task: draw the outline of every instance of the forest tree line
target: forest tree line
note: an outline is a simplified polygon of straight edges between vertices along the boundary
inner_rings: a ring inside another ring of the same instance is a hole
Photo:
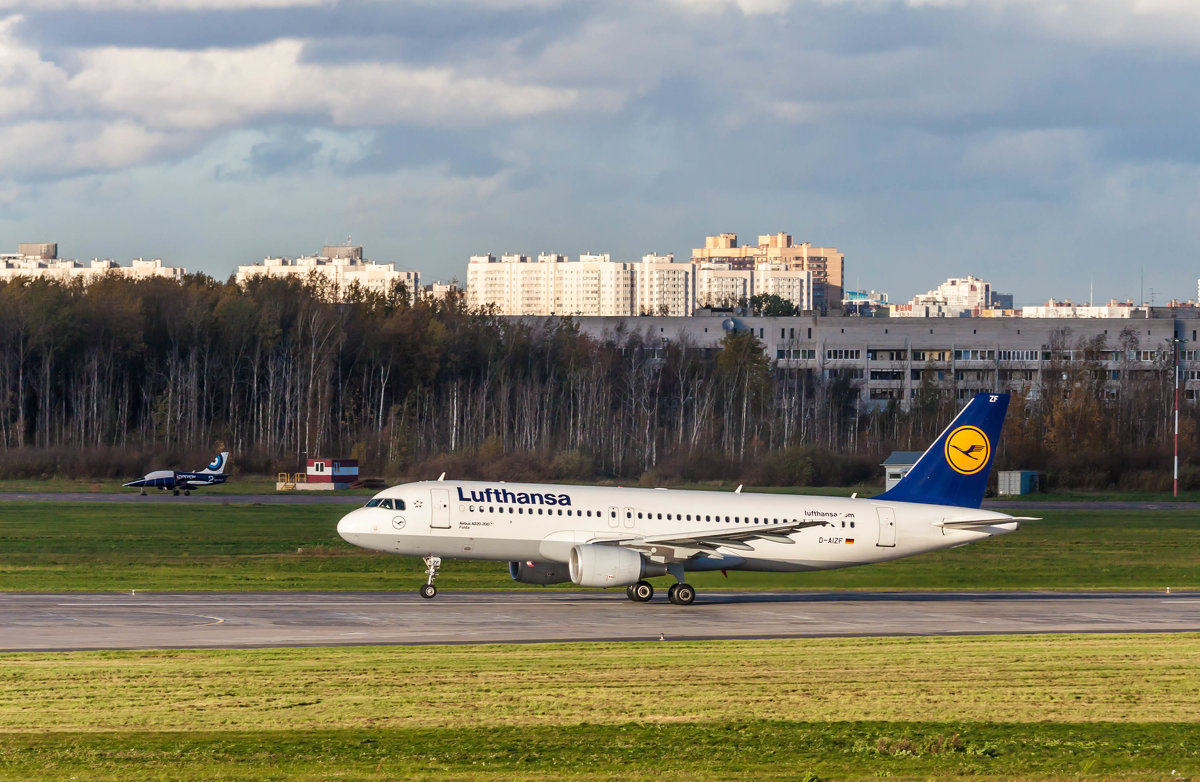
[[[754,485],[820,485],[878,481],[881,461],[892,449],[922,450],[961,406],[954,385],[922,384],[910,408],[860,406],[856,382],[773,365],[752,333],[729,333],[717,351],[647,337],[632,318],[627,329],[598,340],[583,334],[569,318],[539,326],[468,309],[460,298],[411,301],[403,287],[384,295],[355,290],[342,302],[319,280],[257,279],[242,286],[194,274],[182,282],[104,277],[87,286],[34,279],[0,283],[0,477],[83,476],[102,478],[134,475],[149,467],[204,465],[219,448],[231,451],[236,470],[255,473],[298,470],[306,456],[357,456],[364,474],[392,479],[449,473],[461,478],[577,480],[602,479],[655,482],[738,480]],[[1170,477],[1172,379],[1169,364],[1149,373],[1128,373],[1116,393],[1086,348],[1063,340],[1076,358],[1051,367],[1046,388],[1015,396],[998,453],[998,466],[1045,470],[1055,486],[1166,488]],[[1184,461],[1195,463],[1196,410],[1188,403],[1181,422]],[[1200,485],[1200,472],[1187,469],[1184,485]]]

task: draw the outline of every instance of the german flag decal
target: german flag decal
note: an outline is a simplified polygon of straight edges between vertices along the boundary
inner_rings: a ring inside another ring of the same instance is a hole
[[[848,544],[852,544],[856,541],[852,538],[848,538],[844,541]]]

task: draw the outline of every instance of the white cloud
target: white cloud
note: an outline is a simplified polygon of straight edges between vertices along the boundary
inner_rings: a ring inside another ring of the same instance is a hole
[[[159,49],[101,48],[79,53],[81,70],[70,79],[69,88],[74,104],[90,103],[102,111],[131,116],[154,128],[207,129],[248,123],[258,118],[284,115],[326,118],[343,127],[394,124],[434,125],[446,122],[473,124],[499,119],[525,117],[582,106],[581,90],[510,83],[498,78],[467,76],[447,67],[415,68],[396,63],[310,63],[303,60],[304,41],[285,39],[249,48],[181,51]],[[611,106],[614,96],[597,93],[582,107]]]
[[[91,120],[38,120],[0,126],[0,167],[10,175],[64,175],[87,171],[113,170],[139,164],[190,144],[192,139],[186,134],[156,132],[128,120],[105,121]]]
[[[52,97],[63,89],[66,82],[66,74],[57,66],[42,59],[38,51],[22,43],[14,31],[22,20],[20,16],[11,16],[0,20],[0,118],[23,115],[31,115],[53,103]]]
[[[46,11],[55,10],[77,10],[95,12],[120,10],[139,11],[218,11],[264,9],[280,9],[302,7],[332,6],[337,4],[337,0],[0,0],[0,10]]]
[[[670,4],[689,12],[703,14],[716,14],[735,9],[746,15],[773,14],[784,13],[794,4],[794,0],[667,0]]]

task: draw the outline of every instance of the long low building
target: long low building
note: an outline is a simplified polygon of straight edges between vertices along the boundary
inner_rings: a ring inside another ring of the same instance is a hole
[[[905,406],[925,387],[952,388],[964,400],[979,392],[1017,390],[1038,392],[1053,371],[1056,377],[1076,366],[1103,372],[1105,386],[1115,391],[1123,384],[1170,371],[1176,339],[1187,341],[1179,345],[1185,399],[1200,398],[1200,351],[1194,348],[1200,335],[1200,318],[1087,319],[943,318],[776,317],[702,316],[698,317],[577,317],[581,332],[600,340],[637,333],[650,343],[679,343],[696,350],[717,351],[728,333],[751,333],[762,342],[764,352],[777,367],[806,374],[813,379],[845,379],[859,388],[863,402],[880,405],[894,400]],[[526,322],[552,324],[558,319],[524,318]]]

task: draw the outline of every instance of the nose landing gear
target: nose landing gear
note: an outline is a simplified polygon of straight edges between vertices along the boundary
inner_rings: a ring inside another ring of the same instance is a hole
[[[428,556],[423,558],[426,565],[427,583],[419,588],[419,594],[426,599],[431,599],[436,596],[438,590],[433,583],[437,576],[442,561],[440,557]]]

